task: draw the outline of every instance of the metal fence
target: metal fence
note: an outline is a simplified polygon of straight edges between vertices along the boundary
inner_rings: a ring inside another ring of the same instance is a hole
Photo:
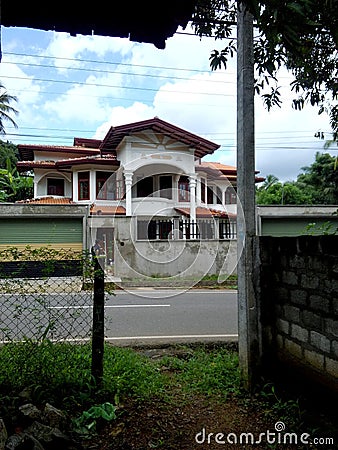
[[[91,339],[93,313],[93,275],[92,264],[87,255],[76,255],[49,249],[32,249],[28,247],[22,251],[13,247],[0,252],[0,342],[4,343],[28,340],[40,340],[47,339],[54,342],[65,341],[78,342]]]
[[[235,220],[225,219],[197,219],[197,221],[193,221],[189,219],[179,219],[172,218],[168,219],[163,219],[137,220],[137,239],[163,240],[172,239],[178,240],[185,239],[212,240],[216,239],[223,240],[233,240],[237,238],[237,224]]]

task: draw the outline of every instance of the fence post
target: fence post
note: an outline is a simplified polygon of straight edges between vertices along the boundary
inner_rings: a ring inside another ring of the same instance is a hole
[[[91,374],[96,386],[100,386],[103,376],[103,367],[104,345],[104,271],[100,264],[99,257],[94,255],[94,284],[93,307],[93,316],[92,339],[92,357]]]

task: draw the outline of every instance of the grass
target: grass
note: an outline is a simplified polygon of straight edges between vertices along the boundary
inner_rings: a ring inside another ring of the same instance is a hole
[[[8,344],[1,347],[0,352],[0,382],[1,390],[18,393],[24,389],[29,389],[35,401],[39,402],[45,399],[58,405],[87,403],[90,399],[94,392],[91,376],[91,346],[86,344],[82,345],[76,345],[68,343],[52,343],[47,340],[40,343],[29,341],[17,344]],[[146,358],[139,355],[132,350],[106,346],[104,362],[104,378],[101,394],[116,396],[135,395],[143,399],[163,390],[163,381],[159,372]]]
[[[271,383],[263,386],[253,398],[241,388],[237,351],[220,346],[210,347],[200,346],[194,347],[178,346],[165,355],[150,358],[146,351],[115,347],[106,344],[104,358],[104,375],[102,387],[99,391],[94,387],[91,378],[91,348],[90,344],[78,345],[67,343],[52,343],[47,340],[39,343],[29,341],[22,343],[11,343],[0,347],[0,417],[12,417],[21,401],[23,392],[27,391],[29,400],[37,405],[48,402],[59,408],[86,419],[90,418],[88,427],[95,421],[98,410],[101,415],[103,406],[122,405],[128,399],[134,399],[141,405],[153,400],[172,405],[178,400],[184,402],[195,396],[219,402],[226,402],[229,397],[244,405],[252,405],[252,401],[267,414],[275,416],[297,429],[302,423],[302,414],[297,399],[280,397]]]
[[[241,391],[237,352],[233,352],[222,348],[207,351],[202,346],[191,353],[190,357],[186,358],[181,358],[173,356],[164,357],[161,361],[162,365],[175,372],[174,382],[182,386],[183,390],[187,392],[195,392],[207,395],[216,395],[220,394],[226,397],[229,393],[237,394]]]

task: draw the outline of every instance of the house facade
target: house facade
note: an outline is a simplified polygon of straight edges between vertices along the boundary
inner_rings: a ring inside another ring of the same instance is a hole
[[[147,251],[142,247],[150,245],[150,253],[157,254],[154,263],[160,273],[173,273],[168,264],[175,256],[183,242],[193,247],[198,243],[206,242],[217,247],[229,247],[229,242],[236,240],[236,168],[218,163],[203,161],[203,158],[214,153],[219,145],[155,117],[152,119],[110,128],[103,140],[74,138],[74,146],[18,145],[22,161],[18,162],[19,171],[34,171],[34,198],[24,202],[32,204],[64,204],[87,205],[89,234],[88,247],[95,241],[100,242],[107,259],[107,264],[114,264],[116,273],[132,271],[135,266],[144,268]],[[130,241],[134,249],[134,255],[127,257]],[[117,264],[119,256],[127,265],[123,272],[121,263]],[[161,247],[170,241],[170,253]],[[182,272],[182,266],[173,264],[176,272]],[[143,257],[135,264],[141,250]],[[142,272],[155,274],[148,268]],[[154,250],[154,245],[158,245],[162,250]]]

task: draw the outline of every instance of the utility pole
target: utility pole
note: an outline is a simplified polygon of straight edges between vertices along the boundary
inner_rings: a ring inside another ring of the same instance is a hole
[[[259,315],[254,282],[254,238],[256,234],[255,217],[255,139],[254,134],[255,130],[254,115],[254,69],[253,46],[253,16],[246,8],[244,3],[238,0],[237,35],[237,193],[242,207],[238,208],[237,226],[238,230],[237,242],[239,259],[238,266],[238,298],[239,358],[242,381],[245,387],[250,390],[254,384],[260,360],[261,352],[259,322]]]

